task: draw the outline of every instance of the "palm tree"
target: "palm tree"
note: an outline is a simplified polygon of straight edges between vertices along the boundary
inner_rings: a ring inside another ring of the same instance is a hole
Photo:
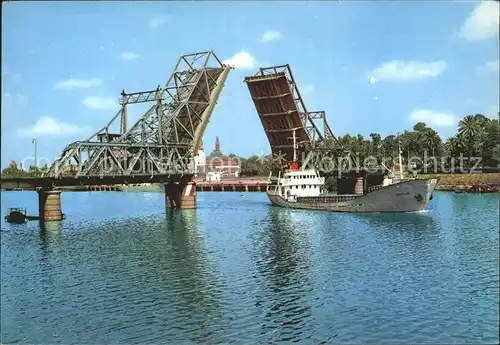
[[[481,114],[475,114],[474,117],[475,119],[478,123],[480,127],[484,128],[489,124],[491,120],[485,116]]]
[[[459,127],[458,132],[459,136],[463,142],[467,144],[466,150],[471,158],[473,151],[473,144],[474,140],[477,135],[481,130],[481,126],[482,122],[480,118],[473,115],[468,115],[459,122]]]
[[[456,137],[452,137],[448,138],[445,144],[445,148],[452,157],[456,157],[456,156],[459,152],[461,148],[461,143],[459,138],[455,136]]]
[[[481,154],[482,155],[485,144],[487,139],[487,135],[486,131],[481,128],[476,134],[474,140],[475,138],[472,148],[473,148],[475,152],[480,152]]]
[[[424,142],[422,143],[426,150],[427,150],[431,151],[433,156],[435,156],[435,152],[436,148],[438,148],[441,143],[441,139],[436,131],[432,130],[433,129],[427,128],[423,134],[423,138]]]
[[[472,115],[469,115],[465,117],[459,122],[459,127],[458,134],[463,138],[467,139],[468,142],[472,142],[473,138],[480,129],[480,123],[477,118]]]

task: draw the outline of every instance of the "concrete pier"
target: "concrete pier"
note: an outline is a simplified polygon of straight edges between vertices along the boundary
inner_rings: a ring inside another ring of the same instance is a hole
[[[178,183],[169,182],[164,185],[165,191],[165,205],[167,209],[170,208],[180,208],[180,187]]]
[[[189,182],[184,184],[174,183],[169,183],[165,184],[165,202],[166,208],[194,209],[196,208],[196,186],[194,182]]]
[[[62,191],[58,191],[50,190],[51,191],[43,190],[38,190],[39,204],[39,216],[41,221],[58,221],[62,220],[63,216],[61,210],[61,200],[60,196]]]
[[[186,184],[183,188],[182,194],[180,198],[180,208],[183,209],[195,209],[196,207],[196,185],[192,182]]]

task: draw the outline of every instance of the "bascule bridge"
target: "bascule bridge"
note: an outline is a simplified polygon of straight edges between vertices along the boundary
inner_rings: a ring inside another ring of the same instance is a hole
[[[302,169],[314,169],[318,171],[324,176],[337,176],[337,190],[359,190],[363,185],[363,190],[367,190],[371,185],[382,184],[383,173],[378,165],[369,168],[375,171],[370,174],[359,166],[354,154],[344,147],[335,136],[327,121],[325,111],[312,111],[308,110],[292,73],[290,65],[283,65],[261,68],[256,75],[244,78],[270,145],[276,169],[282,170],[291,166],[292,162]],[[294,149],[297,154],[294,158]]]
[[[289,165],[293,160],[294,143],[293,145],[292,135],[295,131],[296,141],[295,148],[298,153],[298,164],[305,169],[309,167],[319,168],[317,164],[326,157],[334,158],[345,157],[345,165],[354,164],[352,158],[335,136],[329,125],[324,111],[309,111],[306,106],[289,65],[282,65],[260,68],[257,74],[244,78],[270,145],[273,156],[281,159],[282,166]],[[338,164],[338,159],[330,162]]]
[[[121,91],[120,109],[108,124],[86,140],[76,141],[66,146],[60,155],[41,178],[25,179],[1,179],[2,188],[37,188],[39,196],[39,212],[41,220],[60,220],[62,216],[60,204],[60,192],[56,187],[83,185],[107,185],[141,183],[163,183],[165,187],[165,199],[167,207],[196,208],[196,193],[192,180],[195,170],[194,158],[201,143],[203,135],[222,90],[231,67],[222,63],[212,51],[181,55],[165,85],[148,91],[132,92]],[[129,126],[128,121],[128,107],[137,103],[149,103],[147,110],[135,123]]]
[[[285,167],[293,161],[293,155],[294,147],[292,134],[295,132],[296,141],[297,163],[304,169],[311,167],[322,171],[327,170],[346,169],[350,167],[356,168],[356,164],[352,158],[351,153],[342,146],[335,136],[327,121],[325,111],[312,111],[308,110],[292,73],[290,66],[288,64],[276,66],[260,68],[256,75],[246,77],[244,81],[246,83],[270,145],[273,156]],[[322,160],[336,166],[326,167],[319,166]]]

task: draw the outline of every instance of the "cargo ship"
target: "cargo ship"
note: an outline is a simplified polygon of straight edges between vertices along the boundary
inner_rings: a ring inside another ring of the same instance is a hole
[[[275,176],[270,173],[266,192],[271,203],[278,206],[299,209],[323,210],[337,212],[414,212],[424,210],[431,199],[439,179],[424,179],[402,180],[402,170],[399,178],[391,178],[388,173],[380,176],[369,175],[365,172],[354,172],[345,177],[337,178],[337,195],[329,194],[325,187],[325,178],[320,176],[319,172],[314,169],[303,170],[298,167],[295,149],[294,150],[294,159],[287,170]]]

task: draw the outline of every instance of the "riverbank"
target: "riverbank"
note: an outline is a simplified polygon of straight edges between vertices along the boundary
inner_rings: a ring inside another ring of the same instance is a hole
[[[473,173],[471,174],[426,174],[418,175],[418,178],[439,178],[439,181],[436,190],[445,191],[453,191],[474,192],[479,193],[500,192],[500,173]]]

